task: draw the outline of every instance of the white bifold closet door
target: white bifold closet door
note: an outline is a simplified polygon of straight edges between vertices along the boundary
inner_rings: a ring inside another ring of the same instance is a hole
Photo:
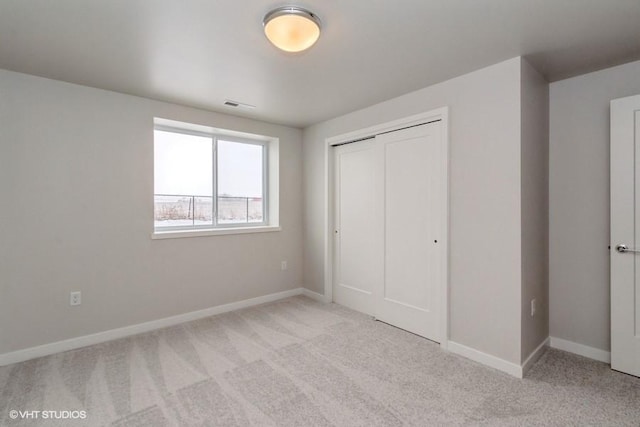
[[[334,301],[373,316],[379,320],[439,342],[442,280],[443,250],[441,231],[444,212],[441,193],[446,186],[443,161],[444,157],[440,121],[378,135],[373,139],[335,147],[334,281]]]

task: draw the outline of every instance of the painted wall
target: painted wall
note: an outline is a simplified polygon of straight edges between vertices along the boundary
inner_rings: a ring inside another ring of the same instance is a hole
[[[303,169],[304,173],[304,284],[312,291],[323,293],[324,282],[325,184],[324,146],[326,138],[445,106],[450,108],[450,340],[518,364],[521,360],[521,248],[520,111],[521,58],[515,58],[486,68],[304,129]]]
[[[550,335],[606,351],[610,350],[609,235],[609,100],[640,93],[640,61],[638,61],[600,71],[552,83],[550,89],[550,229],[549,256],[550,280]]]
[[[302,213],[301,130],[295,129],[0,70],[0,352],[8,352],[299,287],[302,280]],[[153,120],[155,116],[280,138],[280,214],[281,232],[162,240],[152,240],[153,214]],[[82,306],[69,307],[69,293],[72,289],[82,291]],[[288,271],[280,271],[280,260],[288,260]]]
[[[549,190],[549,86],[547,81],[523,58],[521,72],[521,192],[522,256],[522,338],[521,351],[522,363],[549,335],[549,321],[548,249],[549,213],[548,208]],[[536,314],[531,316],[531,302],[536,299]]]

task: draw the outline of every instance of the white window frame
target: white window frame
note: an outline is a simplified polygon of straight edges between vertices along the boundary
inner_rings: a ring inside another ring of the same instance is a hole
[[[261,232],[278,231],[282,230],[278,224],[278,139],[259,135],[254,135],[191,124],[156,118],[154,122],[154,131],[160,131],[204,137],[212,139],[212,202],[213,216],[211,224],[207,224],[183,226],[156,226],[154,218],[152,238],[157,239],[187,237],[196,237],[214,235],[239,234]],[[262,195],[263,221],[259,222],[233,223],[218,223],[218,140],[262,146]],[[154,189],[154,216],[155,218],[155,187]]]

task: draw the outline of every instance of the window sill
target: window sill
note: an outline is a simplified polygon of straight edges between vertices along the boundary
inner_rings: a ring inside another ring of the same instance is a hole
[[[152,233],[151,238],[155,240],[160,239],[187,238],[194,237],[200,237],[221,235],[242,234],[272,232],[281,231],[281,226],[257,226],[255,227],[243,227],[227,228],[211,229],[189,230],[156,231]]]

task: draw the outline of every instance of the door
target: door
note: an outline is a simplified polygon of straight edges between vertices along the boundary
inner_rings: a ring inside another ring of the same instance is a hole
[[[611,191],[611,365],[613,369],[640,377],[640,252],[640,207],[640,96],[634,96],[611,101],[611,153],[610,157]]]
[[[442,161],[440,129],[440,121],[429,124],[376,136],[376,142],[382,146],[383,159],[382,170],[384,197],[382,209],[384,213],[384,260],[384,276],[375,294],[377,319],[433,340],[440,343],[439,330],[441,271],[442,242],[439,246],[441,223],[441,216]]]
[[[446,152],[440,121],[378,135],[371,139],[341,146],[335,148],[334,159],[335,232],[334,237],[334,301],[338,303],[371,315],[382,321],[439,342],[443,282],[446,278],[443,269],[445,252],[441,233],[445,226],[443,215],[446,214]]]
[[[381,272],[380,263],[381,237],[375,214],[377,209],[376,203],[375,139],[337,146],[334,153],[334,169],[335,173],[334,184],[335,207],[334,224],[334,302],[367,314],[374,315],[373,289],[375,281],[380,279]]]

